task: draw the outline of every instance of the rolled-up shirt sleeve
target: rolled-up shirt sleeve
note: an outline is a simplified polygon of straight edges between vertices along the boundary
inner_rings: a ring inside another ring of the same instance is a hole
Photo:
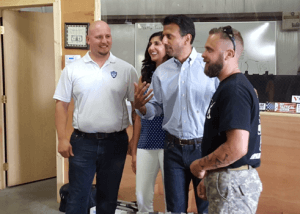
[[[158,78],[156,75],[155,71],[152,77],[152,81],[150,86],[148,90],[153,89],[154,96],[151,99],[145,106],[147,110],[145,115],[141,114],[141,112],[140,111],[136,109],[137,114],[143,119],[151,120],[156,116],[160,116],[163,112],[162,92],[161,86]]]

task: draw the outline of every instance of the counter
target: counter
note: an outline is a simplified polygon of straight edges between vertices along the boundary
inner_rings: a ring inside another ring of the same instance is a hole
[[[257,212],[262,214],[269,213],[275,214],[278,213],[300,213],[300,152],[300,114],[277,113],[265,112],[261,112],[262,138],[262,149],[261,166],[257,169],[263,184],[263,191],[261,195]]]

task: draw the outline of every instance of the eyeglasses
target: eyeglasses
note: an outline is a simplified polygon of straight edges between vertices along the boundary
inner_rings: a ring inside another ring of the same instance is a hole
[[[233,44],[233,48],[235,52],[236,45],[234,35],[232,29],[232,27],[228,25],[229,26],[222,27],[224,33],[225,32],[229,38],[232,42]]]

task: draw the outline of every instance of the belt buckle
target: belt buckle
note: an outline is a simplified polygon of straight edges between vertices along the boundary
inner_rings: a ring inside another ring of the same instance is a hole
[[[95,133],[96,135],[96,139],[105,139],[106,138],[105,134],[101,133],[97,133],[99,132]]]
[[[178,138],[179,142],[180,147],[181,146],[182,146],[186,145],[181,143],[182,141],[182,139]]]

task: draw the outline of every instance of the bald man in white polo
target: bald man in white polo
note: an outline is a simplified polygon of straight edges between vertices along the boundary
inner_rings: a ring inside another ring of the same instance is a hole
[[[110,52],[112,41],[111,31],[107,23],[100,21],[96,21],[90,25],[88,32],[87,42],[90,46],[90,50],[84,57],[66,66],[62,73],[53,98],[56,100],[56,126],[59,140],[58,151],[64,158],[69,158],[69,195],[66,208],[66,214],[88,214],[88,200],[95,172],[97,175],[97,197],[96,214],[111,214],[115,213],[118,192],[124,166],[128,145],[128,138],[126,130],[129,124],[129,117],[126,103],[126,99],[132,102],[134,101],[134,82],[138,82],[137,73],[134,67],[126,62],[116,57]],[[74,101],[73,124],[74,129],[70,141],[66,133],[66,129],[69,103],[73,97]]]

